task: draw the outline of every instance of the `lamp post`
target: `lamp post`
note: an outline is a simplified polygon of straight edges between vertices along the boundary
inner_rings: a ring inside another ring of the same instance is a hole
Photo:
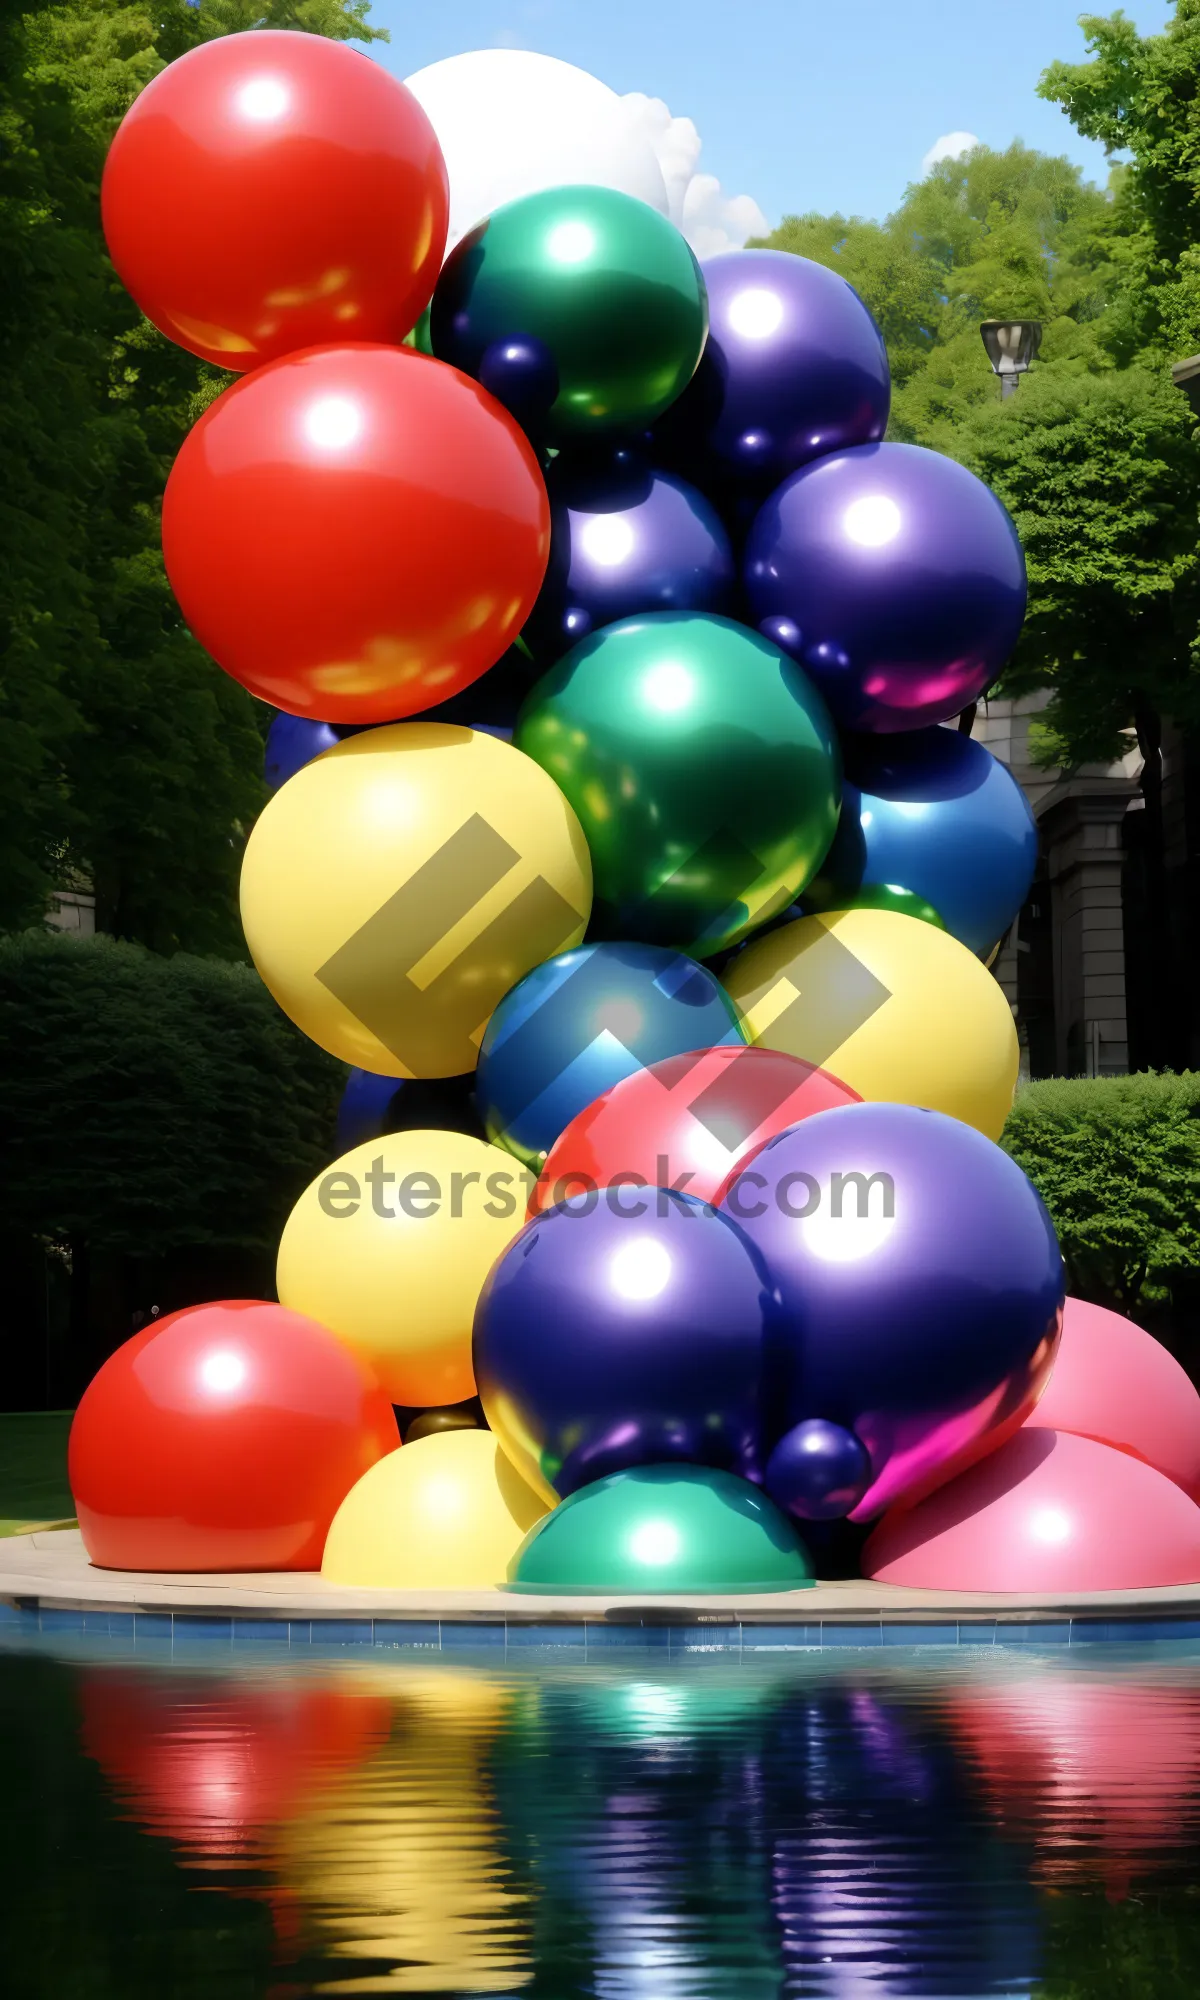
[[[1027,372],[1039,349],[1043,331],[1041,322],[1034,320],[989,320],[981,324],[980,331],[993,371],[1000,378],[1002,398],[1006,399],[1017,391],[1021,374]]]

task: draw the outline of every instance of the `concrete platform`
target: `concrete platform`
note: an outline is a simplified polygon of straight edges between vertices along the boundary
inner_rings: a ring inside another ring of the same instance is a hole
[[[857,1580],[820,1583],[802,1590],[766,1594],[608,1598],[516,1595],[497,1589],[433,1592],[350,1589],[329,1583],[318,1573],[165,1574],[105,1571],[90,1565],[78,1529],[14,1536],[0,1543],[0,1632],[80,1631],[160,1639],[299,1645],[367,1644],[444,1650],[461,1646],[582,1645],[585,1652],[623,1643],[659,1643],[683,1651],[887,1644],[1054,1644],[1163,1638],[1200,1640],[1200,1585],[1133,1592],[1071,1593],[1056,1596],[922,1591]]]

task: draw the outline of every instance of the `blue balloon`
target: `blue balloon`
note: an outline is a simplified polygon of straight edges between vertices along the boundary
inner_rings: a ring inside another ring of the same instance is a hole
[[[546,425],[559,392],[559,377],[554,355],[546,343],[529,334],[494,341],[483,351],[477,376],[483,387],[507,408],[518,424],[532,436],[538,437]]]
[[[842,277],[825,266],[785,252],[761,249],[726,252],[701,262],[709,297],[710,327],[706,348],[692,382],[654,429],[664,454],[707,487],[729,480],[737,489],[765,492],[805,464],[829,452],[882,439],[890,408],[890,374],[884,340],[866,304]]]
[[[903,444],[871,444],[824,458],[793,475],[765,502],[746,541],[744,575],[753,623],[807,668],[843,729],[887,733],[917,729],[957,715],[994,681],[1018,640],[1026,606],[1026,570],[1019,540],[1005,508],[979,479],[954,461],[935,452]]]
[[[587,1105],[621,1079],[664,1058],[714,1046],[742,1044],[745,1038],[733,1003],[710,971],[671,948],[641,943],[593,943],[555,956],[534,969],[504,997],[490,1018],[481,1046],[474,1088],[488,1137],[537,1168],[566,1126]]]
[[[492,1269],[479,1300],[474,1323],[474,1370],[485,1414],[504,1439],[517,1438],[560,1497],[615,1471],[678,1460],[757,1476],[762,1347],[767,1298],[766,1275],[738,1226],[688,1194],[625,1187],[553,1207],[522,1231]]]
[[[265,747],[264,778],[269,789],[274,792],[309,762],[325,751],[336,746],[341,739],[338,728],[330,723],[292,715],[281,711],[275,715],[269,729]]]
[[[545,476],[551,503],[552,539],[547,577],[523,634],[541,665],[550,665],[598,627],[637,613],[691,610],[723,613],[731,610],[738,579],[730,541],[715,510],[700,492],[673,475],[655,470],[629,450],[621,450],[605,460],[562,454],[552,461]]]
[[[935,907],[950,932],[976,953],[987,954],[1006,933],[1028,895],[1037,860],[1038,832],[1027,798],[1010,771],[981,744],[956,730],[937,727],[905,734],[842,739],[845,764],[842,811],[834,843],[804,900],[813,909],[836,909],[839,898],[871,885],[892,884],[912,891]]]
[[[336,1142],[339,1155],[385,1134],[411,1130],[441,1130],[463,1132],[482,1139],[484,1130],[473,1102],[473,1074],[440,1079],[399,1079],[355,1068],[350,1071],[337,1114]]]
[[[987,1449],[1002,1424],[1021,1422],[1050,1374],[1061,1324],[1064,1270],[1053,1226],[1039,1194],[1009,1155],[974,1129],[943,1114],[899,1104],[864,1103],[815,1114],[762,1146],[719,1205],[741,1225],[769,1271],[777,1307],[769,1333],[770,1445],[797,1424],[817,1417],[853,1433],[870,1456],[871,1485],[853,1507],[852,1519],[864,1519],[935,1484]]]

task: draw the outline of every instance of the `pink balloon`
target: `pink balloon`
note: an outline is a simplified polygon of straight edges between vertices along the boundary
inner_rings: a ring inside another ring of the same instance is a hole
[[[1094,1881],[1098,1863],[1110,1898],[1125,1894],[1132,1880],[1170,1866],[1182,1847],[1200,1838],[1200,1689],[1178,1678],[1178,1670],[1140,1663],[1133,1669],[1095,1661],[1086,1668],[1013,1662],[1010,1653],[1003,1678],[979,1675],[949,1694],[944,1710],[967,1750],[974,1780],[1007,1834],[1034,1849],[1034,1880],[1053,1885]],[[1086,1843],[1080,1840],[1081,1822],[1089,1828]]]
[[[1134,1454],[1200,1499],[1200,1395],[1181,1366],[1156,1339],[1125,1317],[1093,1304],[1067,1297],[1061,1342],[1048,1386],[1025,1427],[1072,1432]]]
[[[863,1574],[876,1580],[912,1587],[951,1590],[1048,1594],[1174,1586],[1200,1582],[1200,1508],[1172,1481],[1127,1453],[1072,1434],[1023,1428],[995,1452],[910,1508],[893,1508],[883,1518],[863,1549]]]

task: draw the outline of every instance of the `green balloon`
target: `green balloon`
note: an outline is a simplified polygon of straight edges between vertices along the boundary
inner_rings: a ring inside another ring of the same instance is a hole
[[[850,891],[830,885],[819,876],[809,886],[801,900],[805,914],[825,914],[856,909],[888,910],[927,922],[944,931],[947,927],[939,912],[925,899],[900,885],[890,884],[866,884]]]
[[[433,353],[477,378],[485,351],[497,340],[534,337],[549,349],[557,366],[558,390],[544,433],[554,443],[618,429],[643,430],[681,394],[697,367],[707,336],[707,294],[698,262],[681,234],[658,212],[632,196],[596,186],[569,186],[537,193],[506,204],[462,240],[442,270],[432,304]]]
[[[430,334],[430,316],[431,308],[426,306],[412,330],[405,336],[402,343],[432,357],[433,351]]]
[[[689,1465],[660,1464],[615,1473],[575,1492],[533,1526],[509,1566],[507,1587],[515,1591],[573,1594],[677,1594],[683,1592],[766,1592],[808,1587],[815,1580],[811,1561],[792,1524],[761,1490],[732,1474]]]
[[[593,934],[672,945],[702,958],[724,950],[795,901],[815,873],[835,836],[840,803],[840,756],[836,733],[822,698],[803,670],[766,639],[726,618],[695,613],[659,613],[608,625],[579,644],[535,685],[520,712],[514,741],[556,781],[579,817],[591,852],[594,880]]]

